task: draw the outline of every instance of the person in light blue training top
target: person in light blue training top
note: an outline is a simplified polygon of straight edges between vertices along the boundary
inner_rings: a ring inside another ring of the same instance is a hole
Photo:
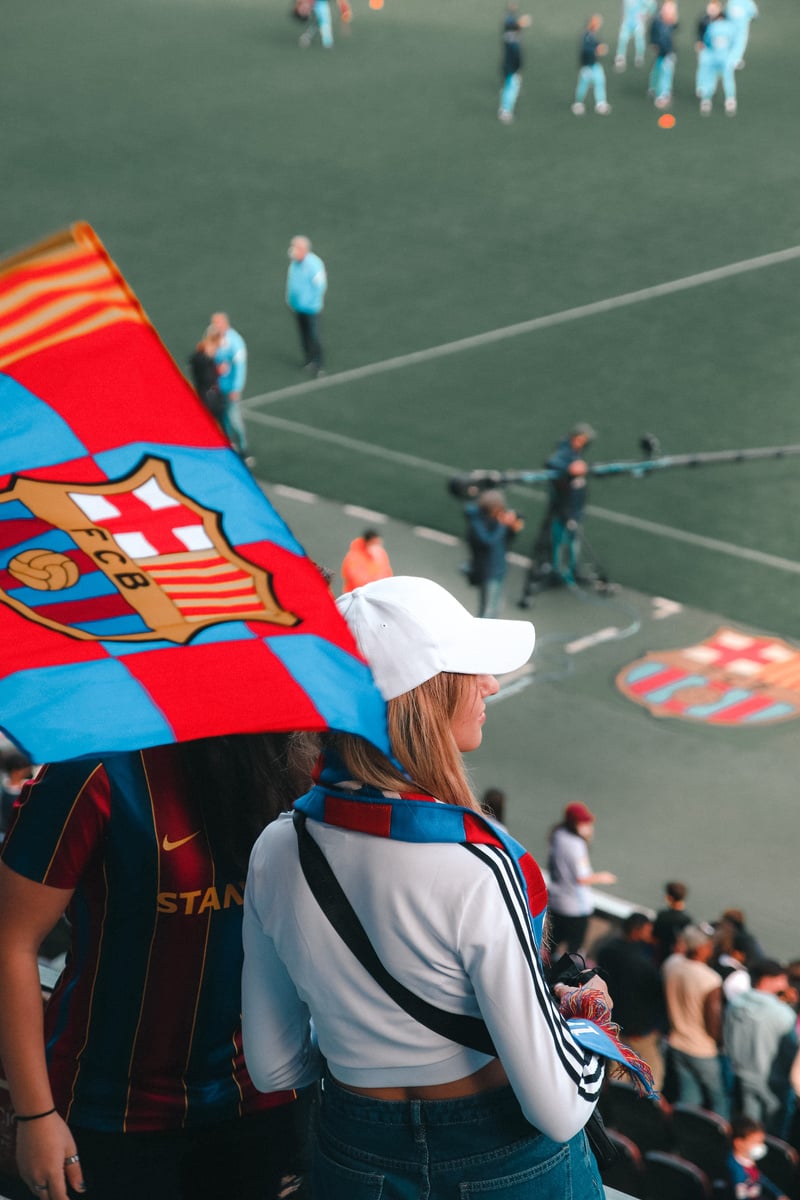
[[[302,34],[299,40],[302,47],[306,48],[310,46],[317,31],[319,31],[322,46],[327,49],[332,47],[334,43],[331,13],[329,0],[315,0],[312,7],[314,21],[309,23],[307,30]]]
[[[318,377],[322,374],[323,355],[319,332],[319,316],[322,310],[327,286],[327,277],[324,262],[312,252],[310,239],[302,234],[291,238],[289,249],[290,264],[287,277],[286,296],[287,304],[294,313],[298,325],[303,352],[305,356],[305,367]]]
[[[243,338],[230,324],[227,313],[220,312],[212,314],[210,328],[221,336],[221,341],[214,357],[219,372],[218,387],[223,403],[221,417],[223,428],[233,447],[242,459],[248,459],[248,451],[245,429],[239,405],[246,380],[247,366],[247,349]]]
[[[649,90],[655,97],[655,106],[661,109],[666,107],[671,103],[676,57],[673,45],[673,35],[677,25],[677,6],[673,0],[664,0],[651,26],[650,41],[656,51],[656,57],[649,77]]]
[[[513,120],[515,106],[521,86],[521,76],[522,58],[520,40],[520,31],[531,24],[531,16],[518,14],[518,3],[508,3],[503,29],[503,52],[502,71],[504,83],[501,93],[498,117],[502,122],[508,124]]]
[[[627,49],[632,38],[634,43],[635,66],[640,67],[644,66],[646,22],[655,9],[654,0],[623,0],[622,18],[619,32],[614,65],[617,72],[625,71],[627,63]]]
[[[732,50],[737,31],[735,25],[727,19],[720,5],[715,2],[708,5],[707,12],[710,19],[704,34],[704,43],[699,53],[696,88],[700,101],[700,112],[704,115],[711,114],[713,97],[719,82],[722,81],[725,112],[732,117],[737,110],[735,71]]]
[[[749,38],[750,24],[760,13],[754,0],[728,0],[725,10],[726,19],[734,24],[736,30],[734,43],[731,49],[731,56],[735,69],[741,69],[745,66],[744,57]]]
[[[590,86],[594,89],[595,112],[601,115],[606,115],[612,111],[606,99],[606,83],[604,67],[596,60],[607,53],[607,46],[600,43],[597,35],[602,25],[602,17],[596,13],[589,20],[582,37],[579,55],[579,71],[575,99],[570,110],[576,115],[583,115],[585,111],[585,99]]]

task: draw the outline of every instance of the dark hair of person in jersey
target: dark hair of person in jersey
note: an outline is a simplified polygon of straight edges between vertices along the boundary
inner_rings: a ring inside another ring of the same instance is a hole
[[[258,733],[217,736],[183,743],[179,749],[191,792],[199,798],[211,843],[220,847],[245,874],[253,844],[261,831],[282,812],[289,810],[297,796],[308,790],[311,782],[310,775],[319,750],[315,735],[302,733]]]

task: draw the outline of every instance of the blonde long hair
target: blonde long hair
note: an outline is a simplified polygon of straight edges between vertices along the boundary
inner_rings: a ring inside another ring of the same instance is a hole
[[[330,735],[330,741],[354,780],[386,791],[403,792],[420,789],[442,801],[483,812],[474,794],[462,759],[451,730],[452,719],[475,685],[475,676],[443,672],[387,703],[388,731],[393,754],[410,776],[410,781],[375,747],[359,737],[343,734]]]

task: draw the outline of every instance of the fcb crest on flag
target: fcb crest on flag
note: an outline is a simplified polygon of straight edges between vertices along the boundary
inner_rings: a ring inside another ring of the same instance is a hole
[[[166,351],[132,291],[89,225],[80,224],[0,263],[0,629],[4,650],[0,666],[0,727],[37,762],[134,749],[226,733],[335,729],[359,734],[388,751],[384,703],[318,568],[306,556]]]
[[[652,652],[624,668],[617,676],[617,686],[628,698],[645,707],[656,717],[673,717],[718,726],[755,728],[800,717],[800,650],[777,638],[752,635],[724,626],[703,642],[681,649]]]
[[[94,486],[18,479],[0,501],[11,506],[8,519],[0,520],[0,599],[35,621],[75,637],[123,641],[166,640],[184,644],[203,627],[223,621],[258,620],[294,627],[301,618],[278,606],[268,573],[246,562],[225,538],[221,515],[205,509],[178,491],[165,461],[149,457],[135,472],[123,479]]]

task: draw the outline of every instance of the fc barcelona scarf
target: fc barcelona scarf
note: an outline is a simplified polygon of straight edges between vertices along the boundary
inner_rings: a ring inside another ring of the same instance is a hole
[[[372,836],[391,838],[410,843],[448,843],[468,845],[491,845],[507,854],[524,894],[536,948],[540,951],[547,903],[547,888],[540,868],[528,851],[505,831],[477,812],[455,805],[445,804],[424,793],[393,794],[349,781],[341,762],[327,750],[315,772],[315,786],[295,802],[295,808],[312,820]],[[650,1067],[620,1041],[618,1028],[612,1023],[610,1011],[601,993],[569,993],[562,1005],[573,1039],[585,1049],[617,1064],[627,1072],[638,1089],[651,1099],[656,1097]]]

